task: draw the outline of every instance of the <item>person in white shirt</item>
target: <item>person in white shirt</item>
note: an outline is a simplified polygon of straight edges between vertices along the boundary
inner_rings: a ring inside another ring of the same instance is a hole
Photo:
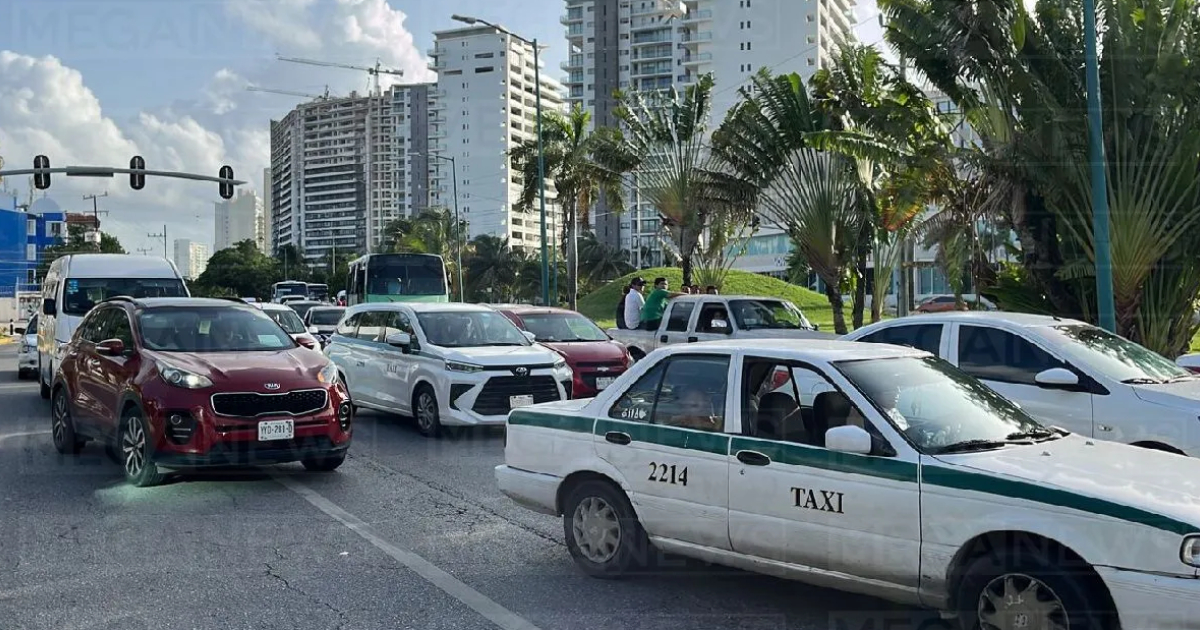
[[[641,311],[645,301],[644,297],[642,293],[646,284],[646,280],[640,276],[634,278],[630,284],[630,290],[625,298],[624,305],[624,320],[627,329],[638,329],[640,325]]]

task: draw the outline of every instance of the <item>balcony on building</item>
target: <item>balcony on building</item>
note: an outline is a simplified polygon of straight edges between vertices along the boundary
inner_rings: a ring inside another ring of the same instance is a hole
[[[569,7],[567,13],[560,16],[560,23],[567,25],[577,22],[581,22],[583,19],[583,7]]]
[[[690,11],[684,15],[682,21],[685,23],[692,23],[704,21],[712,19],[713,15],[712,10]]]
[[[703,53],[692,53],[685,55],[682,59],[683,65],[688,66],[698,65],[712,60],[712,54],[707,52]]]
[[[681,34],[680,41],[683,43],[685,47],[692,47],[697,45],[702,42],[708,42],[712,40],[712,31],[698,32],[693,32],[689,31]]]

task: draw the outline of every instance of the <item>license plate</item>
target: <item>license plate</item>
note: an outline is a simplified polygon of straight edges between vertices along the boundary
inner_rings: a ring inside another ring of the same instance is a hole
[[[612,384],[616,377],[597,377],[596,380],[596,388],[599,390],[603,390]]]
[[[266,441],[292,439],[294,436],[294,421],[290,419],[285,420],[265,421],[258,423],[258,441]]]
[[[517,395],[513,396],[510,396],[510,408],[515,408],[527,406],[534,404],[534,397],[531,395]]]

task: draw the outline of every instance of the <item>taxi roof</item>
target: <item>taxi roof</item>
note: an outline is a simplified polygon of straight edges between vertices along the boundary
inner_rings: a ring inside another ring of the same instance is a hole
[[[723,353],[741,350],[776,358],[783,357],[812,362],[890,358],[910,356],[929,356],[928,352],[912,348],[893,345],[836,340],[804,339],[741,339],[693,343],[668,346],[663,351],[672,354],[683,354],[717,350]]]

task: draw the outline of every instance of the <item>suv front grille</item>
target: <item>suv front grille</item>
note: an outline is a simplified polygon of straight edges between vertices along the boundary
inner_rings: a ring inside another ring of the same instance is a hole
[[[532,395],[535,404],[560,400],[561,396],[555,380],[552,376],[547,376],[505,377],[491,377],[477,397],[472,410],[482,415],[502,415],[511,412],[510,396]]]
[[[274,415],[299,416],[318,412],[325,408],[328,403],[328,396],[326,391],[322,389],[288,391],[280,394],[243,393],[224,393],[214,394],[211,399],[214,412],[219,415],[230,417],[251,418]]]

